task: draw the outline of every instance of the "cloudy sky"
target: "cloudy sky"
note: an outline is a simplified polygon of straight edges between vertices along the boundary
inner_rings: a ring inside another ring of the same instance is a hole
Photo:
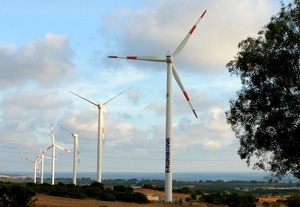
[[[239,144],[225,118],[225,111],[229,109],[229,100],[235,98],[236,91],[241,87],[239,79],[230,75],[225,66],[236,55],[238,42],[249,36],[254,36],[280,9],[280,0],[231,0],[227,1],[217,0],[147,0],[135,1],[121,0],[101,1],[91,0],[59,1],[3,1],[0,10],[0,23],[1,27],[0,42],[0,156],[1,172],[15,172],[32,171],[32,164],[19,158],[34,159],[37,154],[51,144],[51,133],[50,124],[54,125],[56,144],[73,150],[73,137],[57,125],[76,133],[97,120],[98,111],[96,107],[71,94],[69,90],[79,94],[95,102],[103,103],[122,91],[132,86],[130,90],[110,102],[104,115],[105,141],[103,148],[103,172],[164,172],[166,64],[116,59],[108,59],[107,55],[153,55],[163,58],[174,51],[202,13],[207,9],[207,13],[199,24],[183,51],[175,58],[176,68],[198,114],[198,120],[194,117],[177,84],[173,80],[173,168],[174,172],[211,172],[252,171],[237,154]],[[95,124],[79,136],[79,144],[81,159],[78,168],[79,172],[96,172],[97,125]],[[72,155],[57,150],[56,171],[72,172]],[[46,171],[50,171],[50,160],[46,160]]]

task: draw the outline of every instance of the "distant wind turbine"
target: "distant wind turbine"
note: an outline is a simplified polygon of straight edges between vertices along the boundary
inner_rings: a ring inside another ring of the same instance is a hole
[[[68,91],[71,93],[88,102],[98,107],[98,142],[97,159],[97,182],[101,182],[102,164],[102,151],[103,133],[100,133],[104,131],[103,109],[105,108],[107,104],[118,96],[120,95],[131,88],[133,87],[129,87],[129,88],[123,91],[115,96],[104,103],[102,104],[91,101],[71,91]]]
[[[35,159],[35,160],[27,158],[20,158],[24,160],[33,162],[34,165],[33,170],[34,168],[33,183],[36,183],[36,179],[37,175],[36,177],[38,166],[39,158]]]
[[[161,58],[153,56],[108,56],[108,58],[117,58],[134,60],[138,60],[158,62],[167,62],[167,78],[166,101],[166,131],[165,152],[166,150],[165,159],[165,202],[172,202],[172,161],[171,156],[172,126],[172,75],[173,75],[178,84],[181,89],[193,112],[197,119],[198,118],[196,112],[191,104],[190,99],[186,91],[183,86],[175,67],[173,60],[182,50],[184,47],[200,21],[204,16],[207,10],[205,10],[194,25],[186,36],[176,49],[172,55],[167,55],[166,58]]]
[[[47,152],[48,148],[45,150],[40,150],[40,154],[37,156],[37,160],[38,158],[39,160],[37,164],[41,163],[40,178],[40,183],[43,184],[44,176],[44,160],[45,158],[49,159],[53,159],[50,157],[46,157],[45,154]],[[53,146],[51,145],[49,149]]]
[[[78,133],[78,134],[70,132],[70,131],[63,127],[59,125],[58,126],[72,135],[74,139],[73,162],[73,184],[76,185],[76,181],[77,177],[76,175],[77,171],[77,160],[79,163],[79,146],[78,141],[79,135],[89,128],[90,127],[96,123],[95,121],[94,123],[90,124],[90,125],[83,129],[79,132]]]
[[[51,179],[51,185],[54,185],[55,173],[55,148],[57,148],[70,153],[72,152],[68,149],[62,147],[56,144],[55,143],[54,130],[52,124],[51,125],[51,129],[52,141],[52,145],[47,148],[46,151],[50,149],[51,147],[52,149],[52,162]]]

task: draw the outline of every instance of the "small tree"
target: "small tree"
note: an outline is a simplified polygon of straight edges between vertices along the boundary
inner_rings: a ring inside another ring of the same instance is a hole
[[[240,202],[239,207],[256,207],[256,198],[253,194],[249,193],[245,193],[247,194],[241,194],[240,197]]]

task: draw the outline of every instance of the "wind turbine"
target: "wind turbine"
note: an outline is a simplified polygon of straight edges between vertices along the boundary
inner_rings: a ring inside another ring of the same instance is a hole
[[[88,102],[98,107],[98,137],[97,162],[97,182],[101,182],[102,164],[102,149],[103,133],[101,133],[101,131],[103,132],[104,130],[103,110],[109,102],[116,98],[116,97],[120,95],[131,88],[133,87],[129,87],[129,88],[121,92],[102,104],[91,101],[71,91],[68,91],[71,93]]]
[[[74,150],[73,157],[73,184],[76,185],[76,181],[77,177],[76,179],[77,165],[77,159],[79,163],[79,148],[78,139],[80,134],[83,133],[83,132],[94,124],[97,122],[91,124],[90,125],[83,129],[79,132],[78,133],[78,134],[70,132],[70,131],[63,127],[59,125],[59,127],[70,133],[73,136],[74,140],[74,148],[73,152]]]
[[[27,158],[20,158],[24,160],[33,162],[34,166],[33,170],[34,168],[34,171],[33,182],[36,183],[36,173],[37,171],[39,158],[35,159],[35,160]]]
[[[52,149],[52,162],[51,179],[51,185],[54,185],[55,173],[55,148],[57,148],[67,152],[71,153],[71,151],[56,144],[55,143],[54,130],[52,124],[51,125],[51,129],[52,141],[52,145],[47,148],[46,151],[50,149],[51,147]]]
[[[42,184],[43,184],[44,174],[44,160],[45,158],[52,159],[51,157],[46,157],[45,154],[48,149],[49,148],[49,150],[52,146],[52,145],[49,147],[45,150],[40,150],[40,154],[36,157],[40,159],[39,160],[37,164],[39,164],[41,162],[40,180],[41,178],[40,182]]]
[[[190,99],[180,79],[173,62],[173,58],[174,58],[181,52],[184,47],[200,21],[204,16],[207,10],[205,10],[183,40],[176,49],[172,55],[166,55],[166,58],[161,58],[153,56],[108,56],[108,58],[118,58],[123,59],[138,60],[158,62],[167,62],[167,77],[166,100],[166,131],[165,152],[166,150],[165,159],[165,202],[172,202],[172,168],[171,149],[172,143],[171,145],[172,137],[172,75],[173,75],[177,83],[181,89],[193,112],[196,118],[198,118],[196,112],[191,104]]]

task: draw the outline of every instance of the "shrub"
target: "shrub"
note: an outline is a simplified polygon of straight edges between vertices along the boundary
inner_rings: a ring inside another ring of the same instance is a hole
[[[234,193],[230,195],[227,197],[226,203],[228,206],[229,207],[234,207],[239,206],[240,200],[240,196],[236,193]]]
[[[81,189],[82,193],[83,193],[88,197],[94,198],[98,198],[99,196],[99,195],[104,191],[99,188],[100,187],[94,186],[82,186]]]
[[[217,193],[211,193],[213,194],[203,195],[201,198],[200,197],[201,201],[216,205],[220,205],[225,203],[225,201],[223,199],[222,195]]]
[[[139,203],[147,203],[151,202],[147,199],[146,195],[145,195],[142,193],[136,192],[132,194],[132,200],[133,198],[132,202]]]
[[[248,193],[244,193],[246,194],[241,194],[240,197],[240,203],[239,207],[256,207],[256,203],[255,205],[256,200],[256,196],[252,195],[254,194]]]
[[[149,184],[145,184],[141,187],[143,188],[148,189],[153,189],[153,185]]]
[[[100,200],[107,201],[115,201],[116,199],[115,195],[114,194],[112,191],[104,191],[99,195],[98,199]]]
[[[16,207],[20,206],[25,207],[29,207],[33,205],[35,201],[36,200],[32,198],[35,196],[35,193],[28,185],[16,183],[11,184],[6,183],[8,184],[1,185],[0,191],[1,193],[0,202],[0,206],[3,207]]]
[[[296,195],[293,195],[287,198],[286,203],[287,206],[290,207],[299,207],[300,205],[300,195],[298,194],[294,194]]]

